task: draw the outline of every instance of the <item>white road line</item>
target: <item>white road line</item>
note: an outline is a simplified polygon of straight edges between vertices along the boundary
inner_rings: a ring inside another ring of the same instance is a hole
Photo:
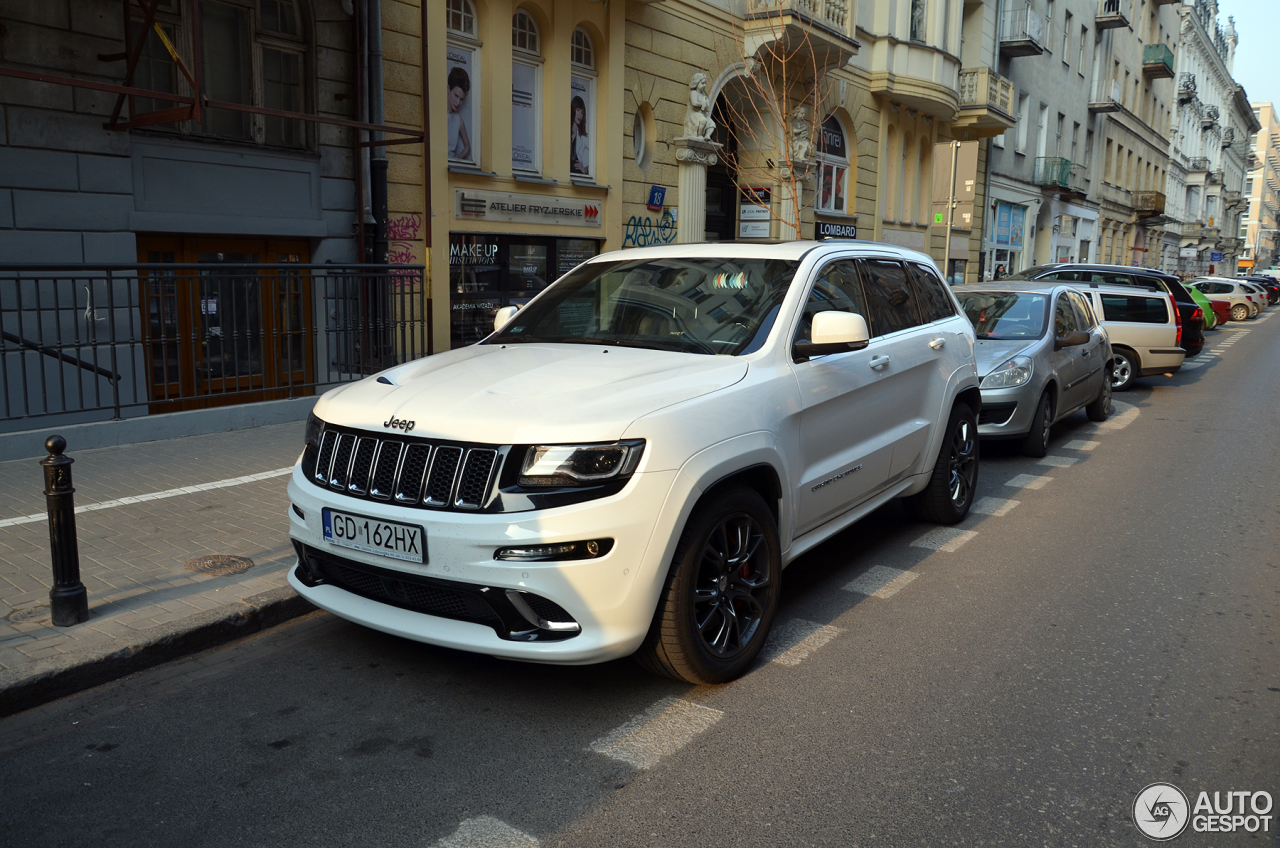
[[[773,628],[760,654],[761,661],[790,666],[798,665],[811,654],[836,637],[840,632],[840,628],[799,619],[793,619]]]
[[[76,514],[113,508],[141,502],[163,499],[204,491],[235,486],[288,475],[293,471],[293,466],[261,473],[207,483],[88,504],[74,508]],[[0,528],[47,520],[47,513],[40,513],[8,519],[0,519]]]
[[[1113,407],[1120,413],[1106,421],[1097,424],[1095,432],[1117,431],[1126,428],[1139,416],[1140,410],[1135,406],[1113,401]]]
[[[1014,477],[1005,483],[1006,486],[1036,490],[1044,488],[1047,483],[1052,481],[1054,478],[1046,476],[1038,476],[1027,474],[1019,474]]]
[[[1070,467],[1079,462],[1080,458],[1057,456],[1050,455],[1039,459],[1037,464],[1054,467]]]
[[[480,816],[463,821],[454,833],[435,843],[436,848],[538,848],[541,844],[539,840],[514,828],[491,816]]]
[[[942,552],[953,552],[978,535],[976,531],[969,531],[952,528],[942,527],[929,531],[909,544],[910,546],[924,548]]]
[[[677,751],[699,734],[710,728],[722,718],[723,712],[681,699],[669,697],[661,700],[607,735],[591,743],[590,750],[627,763],[638,769],[647,769],[657,764],[665,756]]]
[[[1088,440],[1072,440],[1062,447],[1068,450],[1093,451],[1102,443],[1098,441]]]
[[[1015,507],[1019,505],[1021,501],[991,497],[983,497],[973,504],[971,511],[981,514],[1000,517],[1007,514]]]
[[[884,599],[890,598],[908,584],[916,579],[917,575],[909,571],[904,571],[884,566],[874,566],[843,587],[843,590]]]

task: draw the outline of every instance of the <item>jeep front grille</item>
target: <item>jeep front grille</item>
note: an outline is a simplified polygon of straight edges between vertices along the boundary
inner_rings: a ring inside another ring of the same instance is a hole
[[[379,435],[326,426],[315,454],[317,465],[309,477],[315,484],[356,498],[391,501],[399,505],[454,510],[480,510],[489,501],[504,452],[491,446],[444,444],[402,437],[382,439]]]

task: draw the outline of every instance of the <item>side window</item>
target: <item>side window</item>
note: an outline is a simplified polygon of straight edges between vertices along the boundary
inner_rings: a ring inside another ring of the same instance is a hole
[[[796,340],[810,340],[813,316],[819,312],[826,311],[852,312],[868,317],[864,295],[855,264],[850,260],[839,260],[826,264],[818,274],[804,308],[796,335]]]
[[[1133,280],[1131,276],[1123,273],[1101,272],[1086,272],[1084,276],[1090,277],[1087,281],[1101,284],[1114,285],[1133,285]]]
[[[1036,278],[1038,280],[1050,280],[1073,281],[1078,281],[1081,277],[1081,272],[1077,271],[1055,271]]]
[[[1055,335],[1059,337],[1079,330],[1077,318],[1066,293],[1061,293],[1055,303]]]
[[[1095,327],[1097,323],[1092,309],[1087,300],[1082,296],[1074,291],[1068,294],[1076,309],[1079,322],[1079,326],[1081,330],[1090,331]]]
[[[943,283],[931,269],[919,263],[908,263],[908,268],[912,284],[918,300],[922,321],[926,323],[952,317],[955,313],[955,309]]]
[[[1163,297],[1140,297],[1103,294],[1103,299],[1105,312],[1109,320],[1136,323],[1166,324],[1174,321],[1169,313],[1168,299]]]
[[[921,321],[915,295],[909,284],[904,264],[896,260],[878,259],[860,260],[867,306],[870,332],[873,337],[884,335],[919,325]]]

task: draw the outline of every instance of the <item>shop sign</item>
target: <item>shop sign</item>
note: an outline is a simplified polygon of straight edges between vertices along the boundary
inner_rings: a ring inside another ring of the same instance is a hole
[[[1211,262],[1221,262],[1224,258],[1224,254],[1221,252],[1211,252],[1210,257]]]
[[[1179,252],[1179,258],[1196,258],[1198,255],[1198,250],[1194,247],[1182,247]]]
[[[661,186],[652,185],[650,191],[647,203],[647,208],[653,211],[661,211],[665,203],[665,196],[666,188]]]
[[[818,239],[857,239],[857,225],[832,223],[819,221],[816,224],[816,235]]]
[[[771,189],[766,187],[743,187],[739,207],[739,238],[769,238],[771,217]]]
[[[1026,211],[1026,207],[1001,202],[997,204],[996,223],[993,235],[993,240],[996,246],[1020,250],[1023,246]]]
[[[601,227],[601,205],[598,201],[540,195],[488,191],[473,189],[455,189],[455,216],[460,219],[498,222]]]

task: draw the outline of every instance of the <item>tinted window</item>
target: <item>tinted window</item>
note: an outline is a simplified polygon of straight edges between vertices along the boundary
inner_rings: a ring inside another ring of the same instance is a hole
[[[1133,285],[1133,279],[1131,275],[1122,273],[1095,271],[1092,271],[1081,274],[1084,281],[1111,285]]]
[[[955,309],[943,283],[931,269],[918,263],[909,263],[908,267],[913,287],[917,297],[922,320],[926,323],[951,317],[955,314]]]
[[[1055,334],[1060,337],[1080,329],[1078,319],[1067,295],[1064,293],[1059,295],[1055,303],[1054,326]]]
[[[1100,294],[1105,320],[1109,321],[1162,324],[1170,323],[1167,299],[1160,297],[1146,297],[1111,294]]]
[[[1044,280],[1077,281],[1081,279],[1081,272],[1077,271],[1056,271],[1039,277],[1036,279]]]
[[[880,336],[921,324],[915,296],[908,282],[905,266],[897,261],[872,259],[861,261],[871,336]]]
[[[1070,292],[1068,295],[1076,309],[1080,328],[1083,330],[1092,330],[1097,324],[1093,311],[1086,298],[1075,292]]]
[[[796,335],[797,340],[810,340],[813,316],[819,312],[830,311],[851,312],[867,317],[867,311],[862,288],[855,263],[849,259],[830,263],[819,273],[804,308]]]

